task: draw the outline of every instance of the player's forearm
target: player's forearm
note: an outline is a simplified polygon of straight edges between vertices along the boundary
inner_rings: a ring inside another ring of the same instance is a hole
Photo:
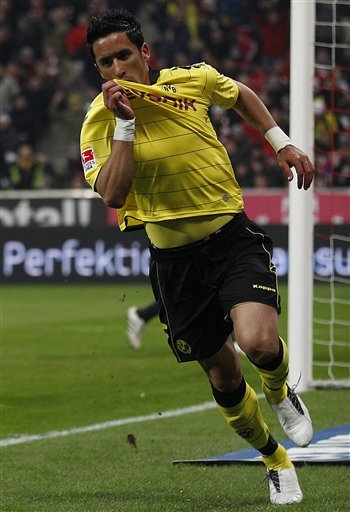
[[[106,206],[114,208],[119,208],[123,206],[132,185],[134,174],[134,145],[132,141],[126,141],[114,140],[112,148],[111,155],[101,169],[97,180],[96,187],[98,192],[101,196]]]
[[[266,107],[256,94],[249,88],[240,82],[236,82],[239,89],[239,95],[236,103],[234,109],[240,116],[253,126],[263,135],[271,128],[277,124]]]

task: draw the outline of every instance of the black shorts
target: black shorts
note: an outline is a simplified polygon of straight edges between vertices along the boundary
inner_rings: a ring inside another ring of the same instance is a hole
[[[238,304],[246,302],[258,302],[273,306],[280,314],[280,299],[278,290],[276,270],[272,262],[272,242],[265,232],[248,218],[244,212],[236,215],[231,221],[207,238],[185,246],[168,249],[160,249],[150,246],[151,258],[150,275],[153,291],[158,304],[160,320],[168,337],[168,342],[179,362],[205,359],[215,354],[222,346],[233,329],[229,311]]]

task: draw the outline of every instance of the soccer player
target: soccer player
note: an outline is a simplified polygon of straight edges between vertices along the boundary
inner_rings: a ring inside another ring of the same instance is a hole
[[[290,182],[295,168],[298,189],[309,189],[315,171],[307,155],[293,145],[291,140],[278,126],[265,106],[249,87],[221,74],[205,63],[160,70],[149,69],[150,50],[144,39],[139,22],[126,10],[112,10],[91,19],[87,32],[87,42],[97,70],[106,81],[102,86],[102,92],[92,103],[82,127],[81,140],[82,162],[86,179],[108,207],[117,208],[120,230],[144,227],[150,243],[150,277],[161,321],[174,354],[179,362],[198,360],[208,378],[217,407],[234,431],[260,452],[269,477],[270,501],[277,504],[295,504],[303,498],[294,467],[285,450],[273,437],[263,419],[255,392],[245,380],[230,334],[234,330],[236,340],[261,376],[264,393],[270,405],[276,412],[286,434],[299,446],[308,446],[312,437],[312,424],[306,406],[288,385],[288,352],[286,344],[279,335],[278,316],[280,309],[276,271],[271,259],[272,242],[265,232],[248,218],[244,211],[242,194],[226,151],[218,139],[209,119],[209,109],[214,103],[225,109],[232,108],[259,131],[275,149],[279,167]]]

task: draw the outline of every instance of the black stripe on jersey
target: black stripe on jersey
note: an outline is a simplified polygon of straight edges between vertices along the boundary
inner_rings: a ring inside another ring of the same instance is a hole
[[[162,160],[169,158],[176,157],[187,154],[192,153],[192,154],[200,152],[207,150],[211,150],[215,148],[223,148],[222,144],[216,144],[218,145],[204,147],[200,149],[196,150],[191,149],[190,151],[181,152],[176,154],[168,155],[160,158],[150,159],[145,159],[138,161],[139,160],[134,160],[135,163],[139,163],[154,162]],[[167,138],[171,139],[173,138],[169,137]]]
[[[146,175],[138,176],[134,176],[134,180],[155,179],[153,178],[168,177],[177,176],[183,174],[187,174],[192,172],[196,172],[207,169],[208,168],[223,167],[227,166],[231,167],[231,162],[226,162],[228,163],[211,164],[201,167],[197,167],[194,169],[192,168],[184,169],[178,172],[173,172],[166,174],[158,174],[160,173],[144,176]]]
[[[171,117],[169,116],[162,118],[157,119],[156,122],[153,118],[152,120],[148,122],[138,123],[138,126],[146,126],[152,124],[157,124],[168,121],[180,119],[184,119],[182,115],[177,115]]]
[[[147,196],[151,197],[159,195],[171,194],[180,193],[192,190],[196,190],[200,189],[201,190],[208,187],[212,187],[216,185],[217,184],[222,184],[227,182],[231,182],[233,180],[233,176],[221,181],[217,181],[213,184],[214,183],[210,183],[205,185],[191,187],[187,187],[183,188],[164,191],[154,192],[139,192],[135,193],[135,191],[131,190],[129,191],[135,196]]]
[[[90,125],[103,122],[107,121],[110,122],[112,121],[111,117],[107,117],[109,118],[105,118],[96,120],[89,122],[84,122],[85,127],[86,125]]]
[[[167,136],[158,138],[154,138],[152,139],[152,143],[168,140],[173,140],[177,138],[188,136],[192,136],[194,134],[192,133],[187,132],[185,133],[179,134],[171,136],[172,137]],[[141,142],[134,144],[135,147],[145,145],[143,144],[148,144],[151,142],[147,140],[143,141],[145,142]],[[142,160],[145,161],[147,160]]]
[[[153,213],[154,211],[159,212],[164,212],[176,210],[183,210],[188,208],[193,207],[197,210],[202,206],[211,205],[221,202],[221,199],[217,199],[215,200],[202,203],[195,203],[189,204],[182,206],[175,206],[170,208],[166,208],[160,209],[158,206],[154,209],[146,210],[137,205],[129,205],[128,209],[130,213],[126,213],[126,217],[132,217],[136,212],[129,209],[132,208],[136,208],[139,212],[143,212],[146,216],[148,211],[148,213]],[[236,194],[235,196],[231,198],[240,197],[240,194]],[[211,211],[211,215],[216,212]],[[228,209],[226,213],[230,212]]]

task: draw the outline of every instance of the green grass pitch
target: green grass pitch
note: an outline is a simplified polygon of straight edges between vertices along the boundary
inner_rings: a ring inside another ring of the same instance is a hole
[[[0,510],[6,512],[222,512],[267,512],[277,508],[269,504],[267,483],[263,481],[265,473],[263,466],[209,466],[172,465],[173,460],[208,456],[246,448],[246,444],[231,431],[215,409],[173,417],[162,417],[163,412],[211,401],[210,389],[197,363],[178,364],[167,346],[159,323],[155,318],[145,329],[142,350],[135,352],[128,347],[125,335],[125,313],[130,305],[146,305],[151,299],[150,287],[146,285],[75,286],[67,284],[44,286],[3,286],[1,300],[2,329],[1,378],[2,407],[1,434],[2,439],[25,435],[42,434],[53,431],[59,432],[109,421],[155,414],[157,419],[97,430],[38,440],[0,448],[1,464],[1,493]],[[305,500],[292,508],[298,511],[346,512],[349,508],[349,474],[344,466],[302,466],[297,469]],[[314,390],[303,395],[313,418],[315,431],[349,422],[349,392],[344,390]],[[278,438],[285,438],[277,420],[265,401],[261,399],[261,407],[272,432]],[[260,392],[258,377],[244,358],[245,378]],[[281,333],[286,336],[286,287],[281,287],[284,312],[281,316]],[[136,448],[126,440],[129,434],[136,436]],[[282,506],[279,510],[291,510]]]

